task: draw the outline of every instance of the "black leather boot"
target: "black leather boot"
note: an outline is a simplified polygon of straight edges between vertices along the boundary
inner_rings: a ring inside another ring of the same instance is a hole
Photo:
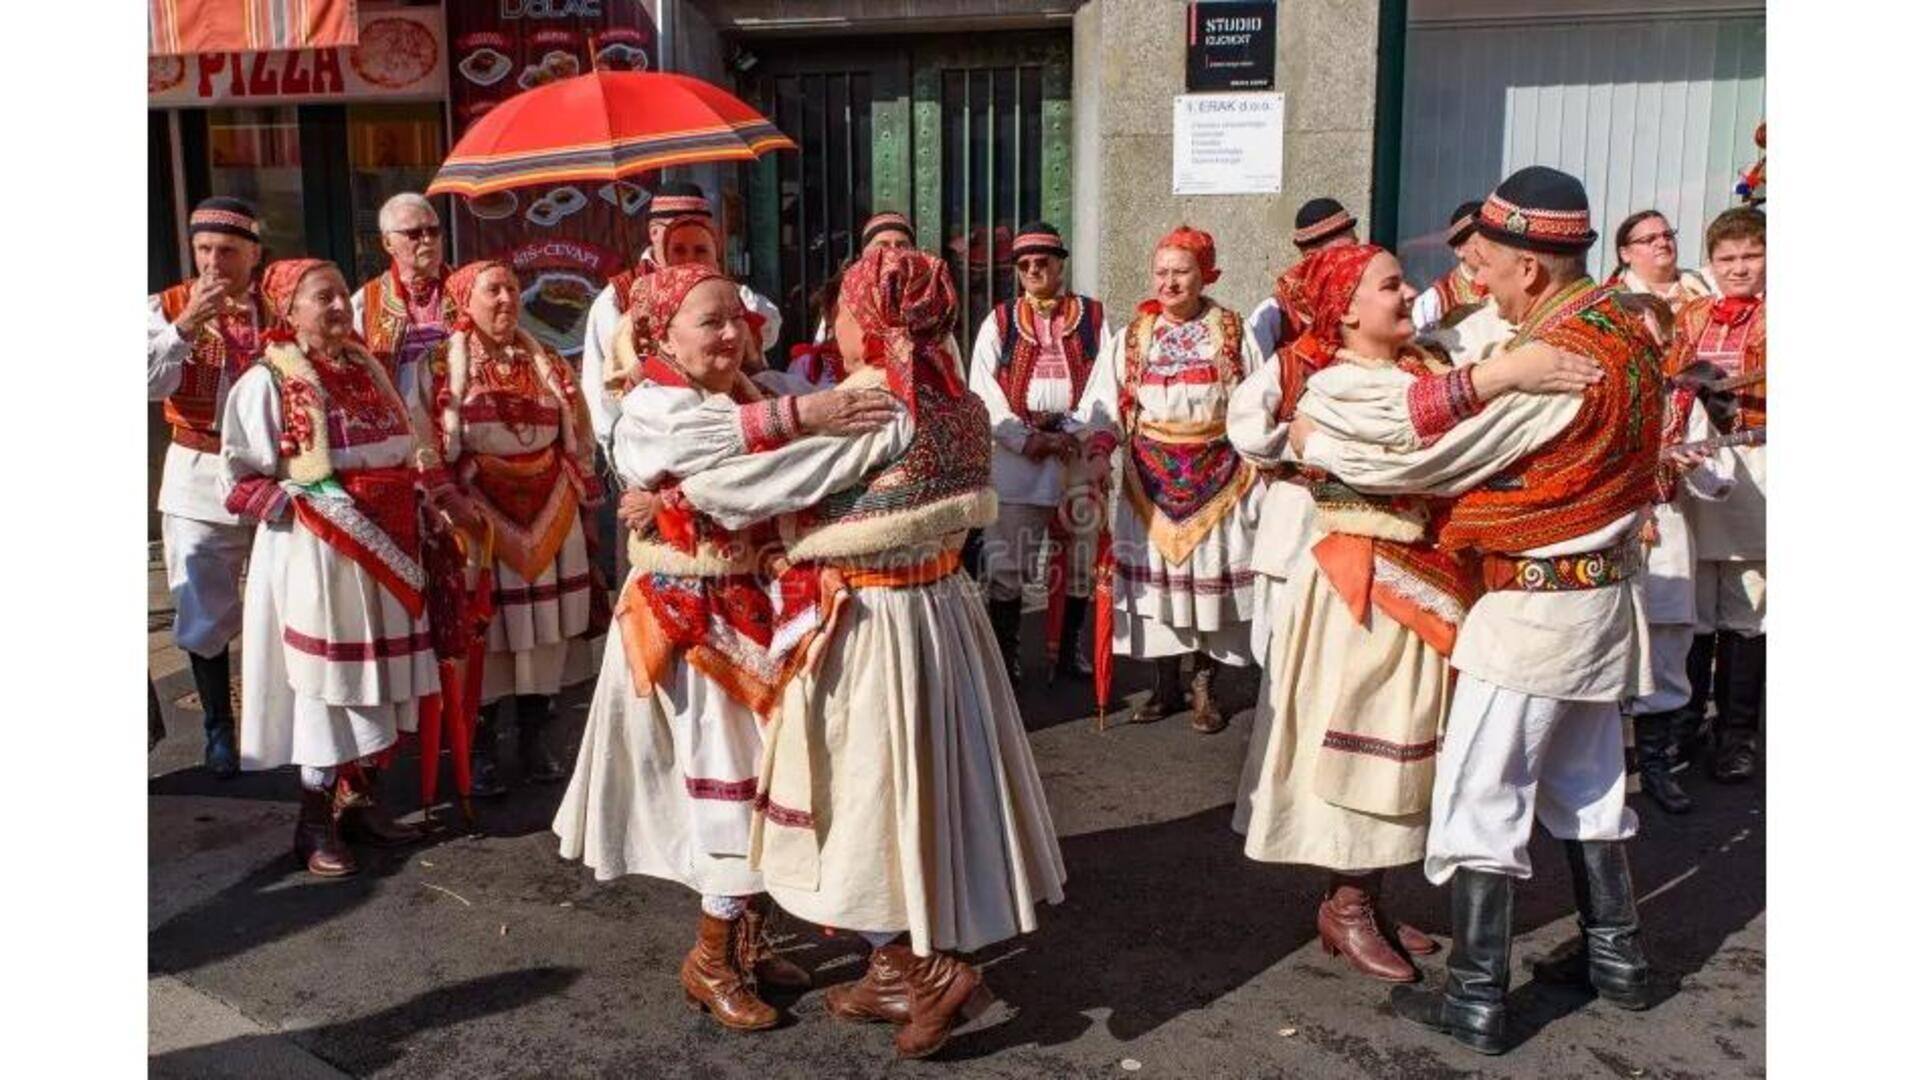
[[[1153,692],[1146,702],[1134,711],[1133,721],[1137,723],[1152,723],[1181,710],[1185,704],[1184,693],[1181,684],[1181,655],[1159,657],[1154,662],[1155,680]]]
[[[1088,679],[1092,674],[1092,668],[1081,648],[1081,638],[1089,606],[1089,597],[1065,597],[1062,631],[1052,677],[1055,681]]]
[[[1626,1010],[1639,1011],[1651,1007],[1650,965],[1641,946],[1639,922],[1624,842],[1618,841],[1565,841],[1582,933],[1580,941],[1532,964],[1535,976],[1543,982],[1590,986],[1600,997]]]
[[[544,695],[519,695],[516,699],[517,742],[523,777],[530,782],[542,784],[555,783],[566,778],[566,770],[553,753],[547,742],[546,734],[551,718],[551,697]]]
[[[1635,745],[1643,790],[1669,814],[1686,814],[1692,809],[1692,801],[1671,772],[1673,724],[1680,714],[1676,712],[1637,714],[1633,719]]]
[[[238,773],[238,759],[231,694],[229,651],[224,650],[212,659],[188,653],[196,691],[202,703],[206,741],[204,761],[206,768],[216,777],[227,780]]]
[[[471,759],[472,769],[472,797],[485,799],[503,797],[508,790],[498,774],[498,717],[502,701],[496,701],[480,708],[473,735]]]
[[[987,605],[990,619],[1011,686],[1018,688],[1022,681],[1019,640],[1023,601],[1017,597],[1009,600],[989,600]]]
[[[1676,772],[1689,768],[1700,754],[1708,734],[1707,708],[1713,699],[1715,634],[1694,634],[1687,659],[1687,668],[1691,698],[1680,710],[1673,724],[1674,768]]]
[[[1765,635],[1746,636],[1723,630],[1718,637],[1716,656],[1716,704],[1718,715],[1713,774],[1716,780],[1728,783],[1743,782],[1752,778],[1757,770],[1757,739],[1765,688]]]
[[[1448,1036],[1481,1054],[1498,1055],[1508,1050],[1506,1031],[1506,995],[1510,980],[1510,954],[1512,930],[1512,879],[1505,875],[1461,868],[1454,873],[1451,889],[1453,944],[1447,960],[1447,977],[1443,989],[1419,990],[1404,986],[1392,988],[1391,1004],[1398,1016]]]

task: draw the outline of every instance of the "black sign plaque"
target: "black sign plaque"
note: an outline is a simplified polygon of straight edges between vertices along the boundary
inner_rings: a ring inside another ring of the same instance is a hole
[[[1277,30],[1277,4],[1273,2],[1194,2],[1188,4],[1186,90],[1192,91],[1271,90],[1274,86]]]

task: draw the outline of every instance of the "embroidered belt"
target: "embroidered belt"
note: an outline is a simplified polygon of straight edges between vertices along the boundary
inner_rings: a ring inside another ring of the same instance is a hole
[[[842,566],[839,571],[845,585],[850,588],[907,588],[931,584],[947,577],[959,569],[961,560],[959,550],[949,550],[920,562],[902,567],[879,567]]]
[[[1149,440],[1165,444],[1201,444],[1210,443],[1226,438],[1226,424],[1220,420],[1190,421],[1155,421],[1142,419],[1137,423],[1135,431]]]
[[[221,439],[217,433],[207,432],[176,425],[172,427],[172,442],[185,448],[204,453],[215,453],[221,449]]]
[[[1516,557],[1487,552],[1482,558],[1482,574],[1487,591],[1559,592],[1597,589],[1625,582],[1637,568],[1629,546],[1624,544],[1605,550],[1546,557]]]

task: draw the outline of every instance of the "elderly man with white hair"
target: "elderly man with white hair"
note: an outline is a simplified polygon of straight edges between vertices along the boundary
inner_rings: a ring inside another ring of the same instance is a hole
[[[377,216],[382,244],[391,261],[389,269],[364,284],[352,298],[354,324],[372,354],[385,366],[397,389],[408,401],[413,399],[418,361],[446,338],[456,313],[443,285],[447,273],[442,228],[433,204],[418,192],[401,192],[386,200]]]

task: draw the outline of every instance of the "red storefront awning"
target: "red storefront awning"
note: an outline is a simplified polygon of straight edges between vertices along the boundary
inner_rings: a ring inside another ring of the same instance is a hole
[[[149,54],[154,56],[230,52],[258,52],[358,45],[359,31],[355,0],[149,0]]]

